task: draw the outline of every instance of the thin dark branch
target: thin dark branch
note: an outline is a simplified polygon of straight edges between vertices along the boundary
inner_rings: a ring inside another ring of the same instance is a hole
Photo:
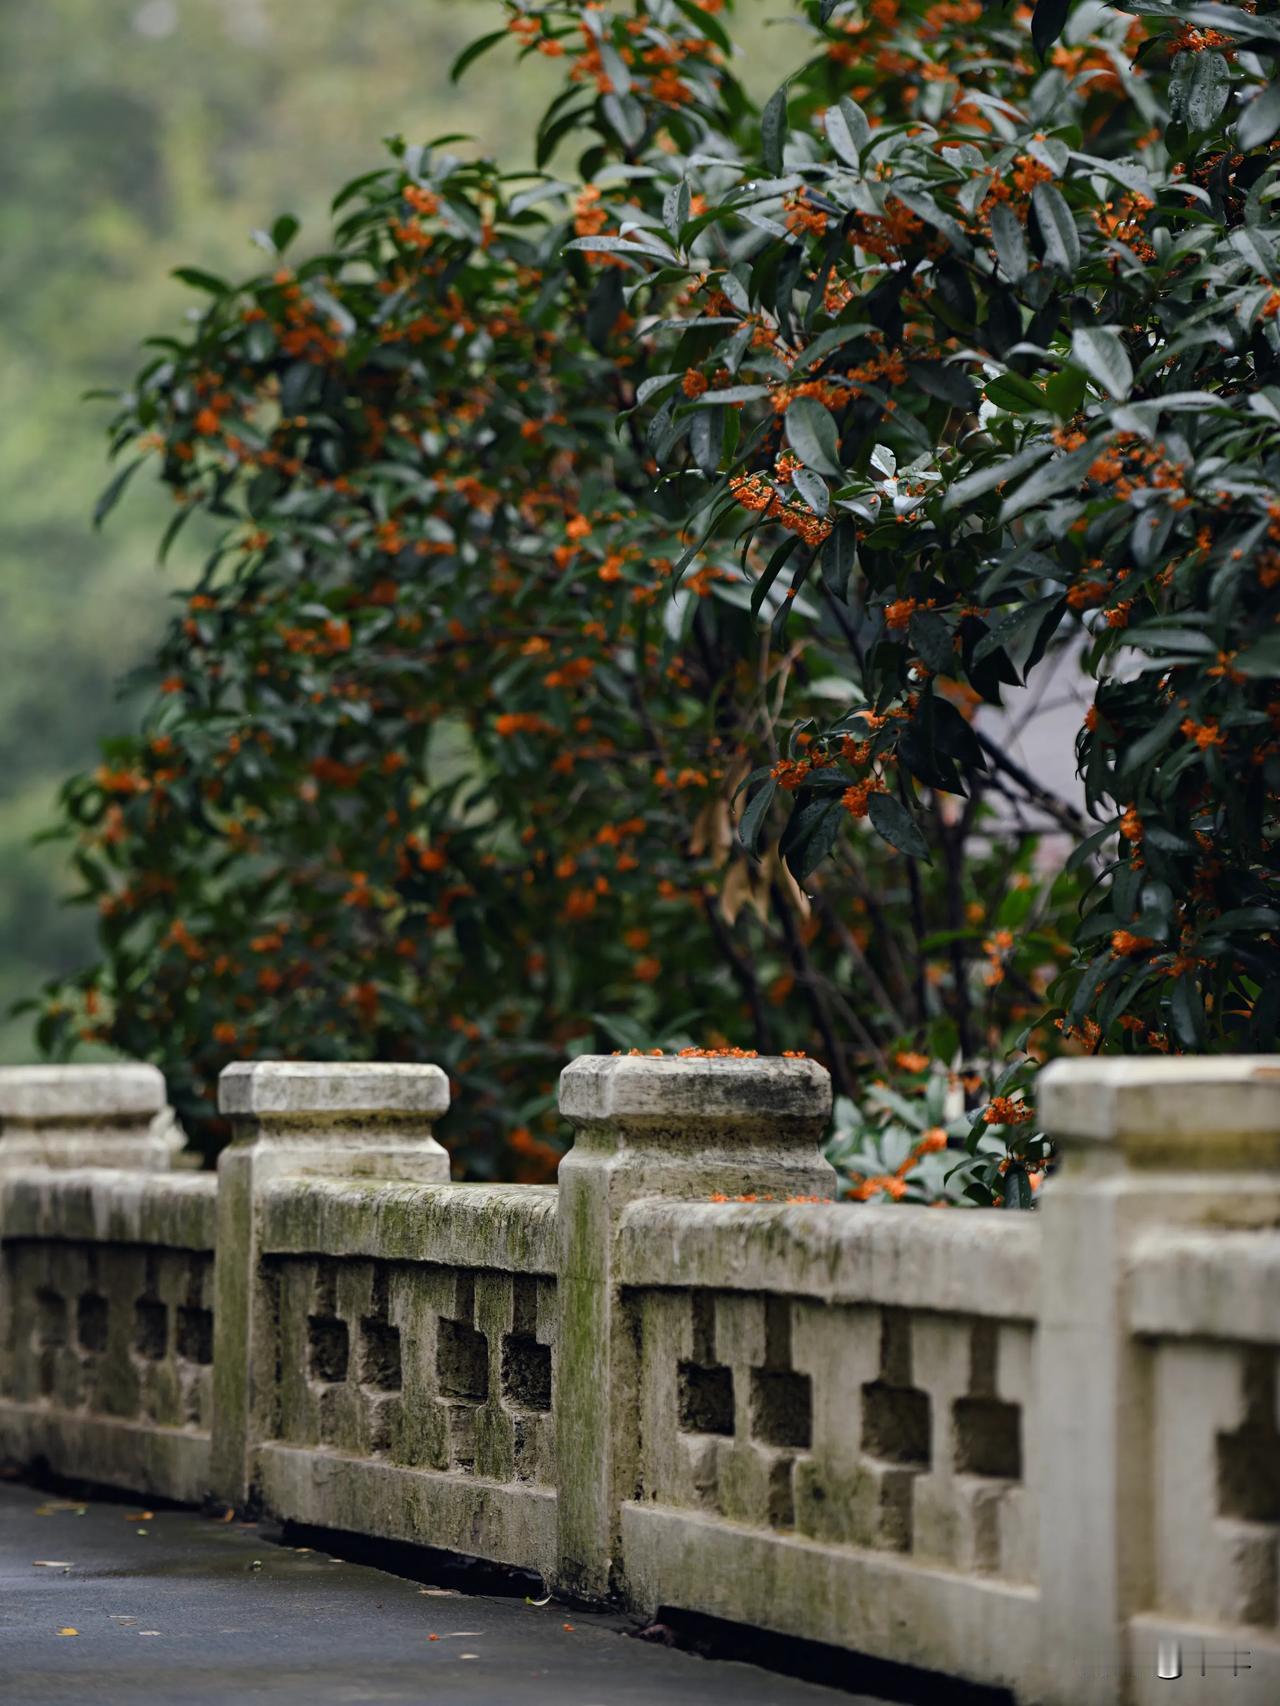
[[[836,851],[837,859],[842,861],[854,885],[858,898],[864,906],[886,961],[886,970],[892,972],[902,990],[910,988],[910,974],[905,960],[899,948],[897,938],[855,858],[848,848],[838,843]],[[895,1006],[895,1020],[901,1032],[908,1028]]]
[[[988,736],[975,728],[976,739],[991,763],[1020,787],[1028,799],[1063,828],[1078,837],[1090,834],[1090,827],[1082,814],[1040,783]]]
[[[820,585],[823,596],[837,623],[857,663],[861,674],[864,664],[864,653],[855,629],[850,622],[847,614],[824,581],[820,579]]]
[[[901,1034],[906,1027],[887,989],[856,938],[838,914],[824,891],[818,890],[809,897],[817,903],[824,919],[865,979],[871,995],[884,1012],[886,1019],[895,1032]],[[878,1045],[873,1044],[873,1049],[882,1064],[887,1066]]]
[[[751,962],[739,949],[721,912],[717,895],[703,891],[703,905],[717,945],[732,971],[751,1010],[756,1048],[764,1053],[774,1053],[775,1042],[762,991]]]
[[[945,863],[947,922],[948,931],[952,933],[950,956],[954,989],[954,1009],[959,1047],[966,1063],[975,1053],[965,945],[958,935],[965,927],[963,886],[963,874],[966,840],[976,810],[978,790],[970,778],[972,791],[960,820],[955,826],[948,826],[940,813],[939,824],[941,846]]]
[[[917,1009],[916,1024],[923,1027],[927,1018],[927,985],[923,944],[927,932],[922,885],[917,860],[908,856],[905,860],[910,894],[912,924],[916,948],[913,981]]]
[[[838,1094],[852,1096],[853,1088],[842,1049],[838,1042],[827,1005],[804,944],[796,927],[790,906],[778,882],[769,885],[772,903],[780,919],[797,982],[805,992],[828,1057],[828,1066]]]

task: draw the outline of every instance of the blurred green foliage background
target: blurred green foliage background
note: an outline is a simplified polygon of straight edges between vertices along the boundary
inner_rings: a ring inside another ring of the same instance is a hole
[[[330,198],[347,179],[380,163],[379,139],[399,132],[416,141],[460,130],[515,169],[529,166],[534,125],[563,74],[556,63],[499,54],[455,88],[447,73],[461,47],[504,21],[494,0],[4,0],[6,51],[0,89],[0,366],[5,404],[0,416],[0,1061],[30,1057],[29,1019],[7,1019],[9,1006],[87,957],[93,917],[60,901],[75,885],[60,845],[32,846],[65,775],[93,764],[100,738],[130,721],[116,684],[146,660],[170,598],[194,576],[201,540],[187,529],[164,570],[156,566],[156,544],[171,514],[164,494],[138,482],[100,535],[91,530],[92,505],[106,478],[105,404],[82,401],[86,390],[124,385],[138,366],[140,337],[189,310],[193,294],[169,276],[176,265],[202,265],[229,277],[257,270],[262,260],[249,234],[286,209],[304,220],[298,253],[325,243]],[[789,9],[750,0],[743,19],[751,63],[767,94],[772,63],[763,33]]]
[[[448,65],[471,36],[501,23],[499,7],[471,0],[6,0],[6,64],[0,76],[0,348],[5,403],[0,422],[0,1011],[86,956],[93,917],[59,903],[74,883],[59,846],[31,846],[65,774],[93,762],[98,739],[129,719],[114,684],[147,656],[169,599],[192,575],[200,540],[184,538],[165,570],[156,568],[156,542],[170,514],[164,494],[139,484],[100,536],[91,532],[91,508],[105,475],[104,405],[81,401],[86,389],[124,384],[137,366],[139,337],[185,312],[194,298],[168,275],[179,264],[204,265],[232,277],[262,264],[248,233],[288,208],[304,219],[302,248],[323,244],[330,196],[348,177],[379,163],[379,138],[399,131],[416,139],[463,129],[484,149],[525,165],[532,125],[558,72],[542,59],[450,86]],[[30,1056],[29,1020],[0,1020],[0,1060]]]

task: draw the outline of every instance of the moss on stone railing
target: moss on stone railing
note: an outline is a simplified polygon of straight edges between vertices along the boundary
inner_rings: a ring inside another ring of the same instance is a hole
[[[1280,1696],[1278,1356],[1280,1337],[1280,1075],[1270,1059],[1075,1061],[1045,1071],[1040,1104],[1064,1156],[1034,1215],[840,1204],[819,1146],[831,1105],[827,1075],[809,1060],[580,1058],[562,1074],[561,1108],[577,1133],[556,1187],[454,1184],[432,1127],[449,1105],[446,1078],[435,1067],[261,1063],[229,1068],[222,1089],[235,1137],[216,1175],[171,1170],[172,1126],[156,1076],[137,1068],[0,1070],[0,1455],[21,1465],[193,1502],[208,1494],[297,1522],[430,1545],[537,1571],[562,1591],[653,1612],[663,1607],[710,1614],[1009,1689],[1019,1700],[1087,1706],[1151,1699],[1159,1643],[1233,1644],[1251,1656],[1230,1697],[1253,1706]],[[1180,1699],[1220,1700],[1189,1665]]]

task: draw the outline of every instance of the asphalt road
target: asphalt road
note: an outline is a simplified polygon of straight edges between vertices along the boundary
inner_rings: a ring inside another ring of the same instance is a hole
[[[186,1510],[148,1512],[140,1503],[76,1502],[0,1481],[0,1700],[7,1706],[234,1706],[259,1701],[278,1706],[347,1706],[410,1702],[415,1706],[837,1706],[876,1706],[866,1698],[784,1677],[745,1664],[712,1660],[627,1638],[623,1619],[430,1586],[311,1550],[282,1546],[256,1525],[220,1522]]]

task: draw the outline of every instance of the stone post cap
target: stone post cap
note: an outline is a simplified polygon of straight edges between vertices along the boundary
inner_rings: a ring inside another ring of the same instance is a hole
[[[97,1126],[105,1122],[150,1121],[167,1105],[164,1076],[155,1066],[138,1062],[71,1065],[47,1065],[0,1067],[0,1125],[11,1122],[25,1125],[78,1123]]]
[[[450,1103],[448,1076],[436,1065],[415,1063],[262,1061],[231,1063],[220,1074],[218,1098],[220,1112],[231,1117],[301,1120],[315,1116],[343,1121],[388,1119],[426,1123],[445,1115]]]
[[[829,1073],[817,1062],[802,1058],[582,1055],[560,1073],[559,1112],[577,1127],[616,1126],[655,1133],[667,1128],[703,1131],[718,1138],[776,1133],[815,1138],[824,1129],[833,1107]]]
[[[1037,1084],[1037,1100],[1045,1130],[1071,1147],[1116,1145],[1130,1161],[1143,1165],[1188,1165],[1207,1168],[1280,1167],[1280,1056],[1237,1055],[1233,1056],[1109,1057],[1054,1061],[1045,1068]]]

